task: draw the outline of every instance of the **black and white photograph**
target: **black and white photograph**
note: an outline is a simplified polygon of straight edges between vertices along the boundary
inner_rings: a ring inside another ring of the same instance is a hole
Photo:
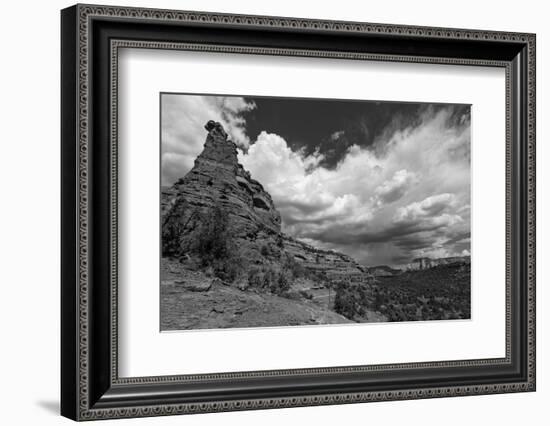
[[[161,213],[160,331],[258,327],[306,326],[332,324],[470,319],[471,291],[470,268],[471,232],[471,109],[471,105],[173,93],[160,93]]]
[[[22,78],[6,78],[13,117],[7,147],[23,147],[7,156],[7,189],[17,195],[8,212],[8,268],[6,324],[16,343],[7,354],[24,361],[40,350],[40,363],[24,362],[7,377],[7,391],[23,397],[12,399],[7,417],[28,424],[60,423],[59,415],[75,421],[145,418],[205,423],[280,425],[282,416],[291,424],[333,425],[363,416],[376,424],[475,423],[482,411],[503,426],[540,419],[547,395],[544,343],[537,346],[537,333],[546,337],[548,320],[536,302],[545,299],[546,286],[537,286],[537,261],[549,254],[544,242],[548,201],[543,195],[549,173],[543,164],[548,144],[535,145],[545,120],[535,120],[543,91],[538,87],[548,59],[536,48],[549,43],[550,30],[533,2],[510,8],[467,1],[450,14],[434,4],[333,2],[315,4],[205,1],[180,4],[113,5],[83,4],[39,7],[30,32],[14,31],[17,67],[5,67]],[[50,105],[29,119],[29,99]],[[32,55],[20,55],[21,44],[40,34],[40,43],[29,44]],[[40,80],[18,71],[40,63]]]

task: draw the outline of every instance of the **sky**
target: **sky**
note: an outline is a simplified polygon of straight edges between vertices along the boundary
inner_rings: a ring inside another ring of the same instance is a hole
[[[366,266],[385,265],[402,267],[417,257],[437,258],[470,254],[470,105],[318,99],[168,94],[161,94],[161,185],[168,186],[191,170],[195,158],[202,150],[206,135],[204,124],[209,120],[220,121],[239,149],[239,161],[271,195],[281,215],[283,232],[319,248],[336,250],[351,256]]]

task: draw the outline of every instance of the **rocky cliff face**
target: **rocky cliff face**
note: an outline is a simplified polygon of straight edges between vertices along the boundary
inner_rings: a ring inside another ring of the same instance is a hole
[[[438,266],[458,263],[463,264],[470,264],[470,256],[460,256],[456,257],[436,258],[434,259],[426,257],[418,258],[414,259],[413,262],[408,264],[407,267],[408,270],[423,270]]]
[[[161,211],[162,221],[163,255],[173,257],[192,255],[205,217],[216,207],[227,213],[228,230],[236,246],[250,264],[261,264],[267,261],[274,262],[283,255],[290,256],[306,268],[313,271],[321,271],[329,275],[347,275],[362,274],[364,269],[351,258],[340,253],[318,249],[290,237],[281,232],[281,219],[270,195],[238,162],[236,145],[227,138],[227,134],[219,123],[209,121],[204,128],[208,131],[203,151],[197,158],[191,171],[169,188],[163,188],[161,192]]]

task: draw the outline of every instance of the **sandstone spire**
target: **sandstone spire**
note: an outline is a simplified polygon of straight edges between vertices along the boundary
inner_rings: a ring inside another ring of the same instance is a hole
[[[204,126],[208,132],[203,150],[196,159],[193,167],[184,177],[177,181],[169,191],[163,195],[162,206],[162,240],[164,256],[179,256],[192,254],[205,217],[215,208],[223,210],[227,216],[227,229],[242,255],[252,264],[266,263],[266,250],[272,258],[270,262],[288,255],[308,268],[330,272],[339,271],[346,274],[361,273],[363,269],[354,260],[342,254],[330,251],[320,250],[285,235],[281,231],[281,218],[270,195],[258,181],[254,180],[238,161],[236,145],[231,141],[220,123],[211,120]]]

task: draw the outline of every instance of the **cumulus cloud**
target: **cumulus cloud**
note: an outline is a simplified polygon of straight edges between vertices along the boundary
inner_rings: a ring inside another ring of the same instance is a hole
[[[375,191],[377,199],[376,201],[378,205],[386,203],[390,203],[398,200],[403,197],[411,185],[415,182],[416,178],[415,174],[404,169],[401,169],[396,172],[390,180],[384,182],[379,186],[377,187]]]
[[[336,249],[351,255],[365,264],[389,263],[394,265],[405,263],[418,256],[444,257],[469,252],[470,212],[470,132],[469,121],[453,119],[453,108],[446,108],[435,111],[428,107],[415,123],[404,128],[386,129],[370,148],[352,145],[334,168],[328,169],[322,166],[323,154],[316,152],[306,156],[303,151],[292,151],[285,140],[277,134],[262,132],[246,153],[240,153],[240,161],[253,177],[261,182],[271,194],[282,216],[284,230],[294,236],[319,247]]]
[[[162,185],[170,185],[183,176],[192,168],[194,160],[202,150],[205,138],[204,126],[208,120],[214,120],[222,123],[229,136],[237,145],[246,149],[249,145],[250,141],[245,131],[245,121],[242,117],[242,113],[254,109],[256,105],[240,97],[210,96],[171,94],[163,94],[161,98],[161,105],[162,177],[161,175]]]
[[[405,222],[403,223],[416,222],[419,218],[430,217],[437,217],[437,215],[454,204],[456,198],[453,194],[445,193],[428,197],[419,202],[415,202],[403,207],[398,208],[395,215],[394,220],[396,223]]]

